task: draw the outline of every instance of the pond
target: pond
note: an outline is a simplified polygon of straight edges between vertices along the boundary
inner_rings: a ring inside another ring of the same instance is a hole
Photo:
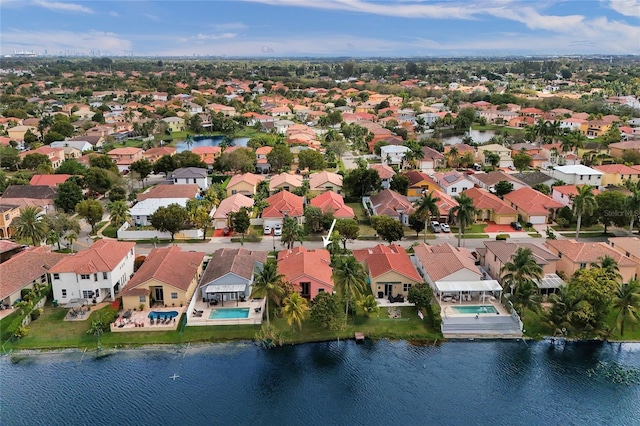
[[[189,148],[188,144],[184,141],[179,142],[176,144],[177,152],[179,153],[183,151],[192,149],[196,147],[207,146],[217,146],[225,140],[229,140],[224,136],[197,136],[193,138],[193,142]],[[246,146],[250,138],[234,138],[230,140],[230,145],[235,146]]]
[[[479,143],[481,144],[486,142],[497,134],[492,130],[483,131],[475,130],[471,130],[469,134],[475,143]],[[451,145],[461,143],[465,135],[461,135],[459,136],[454,136],[442,138],[443,145]]]

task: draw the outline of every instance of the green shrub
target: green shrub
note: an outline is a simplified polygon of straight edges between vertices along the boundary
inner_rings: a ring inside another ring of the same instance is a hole
[[[496,240],[502,241],[506,241],[508,238],[508,234],[499,234],[496,236]]]
[[[14,337],[19,338],[25,337],[29,333],[30,329],[28,327],[20,325],[16,330],[13,335]]]
[[[43,313],[43,309],[41,308],[37,308],[39,309],[34,309],[30,314],[31,320],[33,321],[37,320],[42,313]]]

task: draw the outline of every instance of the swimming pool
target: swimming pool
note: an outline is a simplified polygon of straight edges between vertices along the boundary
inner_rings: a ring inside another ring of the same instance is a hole
[[[160,318],[163,319],[171,319],[177,317],[179,313],[176,311],[152,311],[148,313],[148,318],[153,319],[155,320]]]
[[[220,308],[218,309],[213,309],[209,315],[209,319],[216,319],[214,320],[223,319],[244,319],[248,318],[249,314],[249,308]]]
[[[494,314],[498,313],[497,309],[493,306],[489,305],[474,305],[472,306],[451,306],[454,312],[461,314]]]

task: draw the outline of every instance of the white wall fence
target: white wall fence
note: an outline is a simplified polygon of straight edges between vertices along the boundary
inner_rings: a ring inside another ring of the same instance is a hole
[[[156,237],[159,239],[171,239],[171,234],[168,232],[162,232],[155,230],[140,230],[130,229],[130,224],[126,223],[118,229],[117,234],[118,239],[123,240],[139,240],[152,239]],[[204,235],[203,231],[200,229],[194,229],[190,230],[183,230],[175,234],[175,240],[196,239],[202,239]]]

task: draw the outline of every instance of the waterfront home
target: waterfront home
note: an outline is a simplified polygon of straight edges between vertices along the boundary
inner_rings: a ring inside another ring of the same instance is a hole
[[[484,221],[489,222],[493,222],[497,224],[508,224],[512,222],[518,221],[518,212],[512,207],[504,201],[495,195],[484,189],[473,187],[463,193],[473,200],[473,204],[476,209],[474,221],[479,222]]]
[[[565,166],[556,166],[552,172],[553,178],[565,182],[565,184],[581,185],[586,184],[599,189],[602,185],[601,181],[604,173],[598,170],[582,165],[567,165]]]
[[[435,289],[435,283],[438,281],[478,281],[483,279],[483,274],[475,264],[475,259],[467,248],[461,247],[455,247],[448,243],[432,246],[422,243],[414,247],[414,261],[418,271],[423,278],[428,283]]]
[[[342,196],[330,190],[329,190],[311,199],[309,205],[320,208],[323,213],[330,213],[336,218],[354,218],[355,216],[353,209],[345,204]]]
[[[300,225],[304,214],[303,197],[298,196],[287,191],[283,190],[273,195],[265,200],[268,205],[263,209],[262,213],[263,223],[272,227],[278,224],[283,224],[284,218],[289,217],[295,218]]]
[[[388,216],[399,221],[408,226],[408,219],[411,213],[415,211],[414,207],[407,197],[390,189],[385,189],[370,197],[369,202],[373,215],[381,215]]]
[[[199,282],[197,297],[201,297],[205,301],[220,301],[223,306],[225,301],[237,301],[249,298],[251,294],[254,277],[257,271],[261,270],[267,260],[267,252],[261,251],[252,251],[241,248],[236,249],[222,248],[214,252]]]
[[[556,212],[564,206],[550,197],[528,187],[524,187],[506,194],[503,198],[511,207],[516,209],[524,221],[534,224],[541,224],[550,223],[555,217]]]
[[[278,263],[278,272],[284,275],[285,280],[293,285],[293,289],[308,299],[314,299],[319,293],[324,292],[332,293],[334,289],[333,276],[333,271],[330,265],[331,260],[329,251],[325,249],[308,249],[302,246],[291,249],[279,251],[277,259]]]
[[[321,192],[326,191],[332,191],[338,194],[341,194],[343,177],[339,174],[326,171],[316,173],[312,173],[309,177],[309,183],[310,191],[317,191]]]
[[[255,200],[237,192],[236,194],[230,196],[221,201],[213,215],[214,227],[216,229],[232,228],[232,224],[230,218],[231,213],[236,213],[243,207],[248,209],[250,215]]]
[[[193,251],[182,252],[179,246],[169,246],[152,250],[121,292],[123,309],[148,309],[155,306],[166,307],[182,307],[188,304],[196,289],[200,278],[202,276],[205,253]]]
[[[577,270],[591,268],[593,264],[598,264],[607,256],[613,259],[617,262],[619,269],[619,273],[622,277],[622,282],[627,283],[632,279],[637,278],[637,264],[630,258],[616,250],[604,242],[578,242],[574,240],[548,240],[543,244],[552,252],[560,258],[557,264],[557,268],[558,272],[562,272],[567,278],[571,277]]]
[[[210,185],[207,170],[203,168],[191,167],[184,168],[179,168],[169,173],[167,180],[175,184],[197,184],[201,190],[206,190]]]
[[[280,174],[272,176],[269,182],[269,191],[272,192],[276,190],[281,189],[288,191],[302,187],[303,183],[303,177],[299,175],[287,173],[280,173]]]
[[[413,264],[410,258],[403,247],[393,244],[389,246],[378,244],[377,246],[365,249],[353,250],[353,254],[357,261],[363,263],[368,274],[368,280],[373,295],[378,299],[387,299],[391,297],[395,298],[399,296],[406,299],[408,295],[409,288],[423,281]]]
[[[631,259],[636,265],[636,277],[640,275],[640,238],[636,237],[610,237],[608,240],[610,246],[619,253]]]
[[[116,148],[106,153],[117,165],[120,172],[127,170],[129,170],[129,166],[133,163],[143,158],[143,150],[139,148],[131,147],[125,147],[121,148]]]
[[[0,304],[4,307],[14,306],[14,303],[22,299],[22,291],[32,289],[35,284],[47,284],[50,282],[48,276],[49,269],[69,255],[51,252],[51,248],[47,246],[41,246],[39,247],[31,247],[19,252],[0,264]]]
[[[246,173],[242,174],[238,174],[231,177],[226,187],[227,195],[230,196],[236,194],[240,194],[248,196],[252,196],[256,194],[258,185],[261,182],[265,179],[263,176],[250,173]]]
[[[151,148],[143,152],[143,157],[150,161],[152,163],[154,163],[164,156],[172,156],[176,154],[177,150],[175,147],[162,146],[164,147],[157,147]]]
[[[51,277],[54,298],[64,305],[72,299],[85,299],[99,303],[108,298],[114,300],[116,296],[129,280],[133,273],[135,254],[135,243],[104,239],[96,242],[90,247],[75,254],[65,257],[49,270]]]
[[[474,183],[468,179],[466,175],[455,170],[453,170],[446,172],[438,172],[434,173],[433,178],[440,187],[447,195],[454,196],[459,194],[470,188],[474,188]]]
[[[384,189],[389,189],[391,181],[396,172],[389,166],[385,164],[369,164],[367,168],[373,169],[377,171],[380,177],[383,190]]]
[[[200,190],[197,184],[174,185],[168,184],[161,184],[152,187],[137,195],[137,201],[142,201],[153,198],[158,199],[184,199],[182,198],[192,199],[196,197],[200,191]]]
[[[167,128],[169,132],[177,132],[184,131],[185,129],[185,122],[183,118],[177,117],[166,117],[161,120],[167,124]]]

